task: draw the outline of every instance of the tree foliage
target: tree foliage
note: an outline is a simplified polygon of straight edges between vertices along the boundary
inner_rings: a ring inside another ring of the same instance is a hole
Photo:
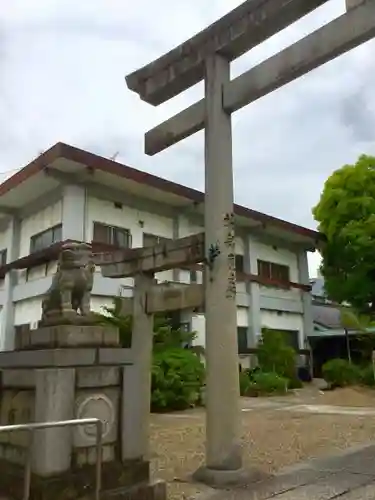
[[[191,346],[196,337],[196,332],[186,332],[180,328],[174,328],[167,316],[163,314],[154,314],[153,336],[153,345],[154,351],[163,350],[170,348],[176,348],[185,345],[200,355],[204,354],[204,349],[199,346]],[[122,306],[123,298],[119,296],[113,297],[113,306],[102,306],[103,313],[96,313],[98,323],[104,325],[110,325],[118,328],[120,336],[120,340],[122,347],[130,347],[132,339],[132,327],[133,319],[131,315],[126,315],[122,314]]]
[[[204,348],[200,346],[193,346],[192,342],[196,337],[196,332],[186,332],[180,328],[174,328],[169,318],[163,314],[154,314],[153,337],[152,383],[151,392],[151,407],[153,411],[162,411],[181,410],[199,403],[205,376],[205,367],[199,356],[204,355]],[[122,347],[131,347],[132,341],[132,330],[133,320],[132,316],[122,314],[122,306],[123,298],[114,296],[112,306],[102,308],[103,312],[95,314],[99,324],[113,326],[118,328]]]
[[[321,249],[323,258],[321,270],[325,280],[325,287],[329,298],[340,303],[348,302],[359,312],[373,315],[375,311],[375,157],[362,155],[354,165],[347,165],[336,171],[327,179],[319,202],[313,210],[314,219],[319,223],[319,231],[326,237]]]

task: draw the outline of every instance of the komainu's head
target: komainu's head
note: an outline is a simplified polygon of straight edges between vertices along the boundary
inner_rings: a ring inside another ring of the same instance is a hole
[[[59,258],[59,267],[61,270],[66,269],[84,268],[92,259],[92,248],[90,244],[84,243],[68,242],[63,245]]]

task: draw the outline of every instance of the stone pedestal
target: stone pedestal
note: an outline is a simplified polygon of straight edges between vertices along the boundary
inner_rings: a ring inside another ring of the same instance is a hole
[[[119,348],[118,331],[106,327],[65,325],[44,327],[33,331],[23,332],[19,351],[0,353],[1,384],[0,425],[55,421],[86,418],[99,418],[104,422],[102,439],[103,445],[102,489],[104,498],[106,492],[116,491],[120,495],[124,490],[127,499],[152,498],[165,499],[165,485],[159,482],[154,486],[149,483],[149,463],[140,455],[128,460],[129,453],[126,448],[127,436],[132,430],[122,423],[131,421],[132,407],[136,407],[137,392],[123,389],[129,387],[127,380],[132,378],[134,367],[132,350]],[[87,426],[54,428],[35,431],[32,442],[32,472],[30,500],[70,500],[90,497],[95,487],[95,472],[96,450],[95,427]],[[0,496],[8,496],[15,500],[22,499],[24,465],[31,437],[26,431],[11,433],[0,433]]]

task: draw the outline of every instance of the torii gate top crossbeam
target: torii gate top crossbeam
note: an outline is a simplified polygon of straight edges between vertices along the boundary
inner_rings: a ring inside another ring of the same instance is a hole
[[[129,89],[138,93],[141,99],[153,105],[159,105],[201,81],[204,77],[204,61],[206,57],[215,53],[219,53],[232,61],[323,4],[329,0],[246,0],[246,1],[210,26],[179,46],[142,68],[130,74],[125,78]]]

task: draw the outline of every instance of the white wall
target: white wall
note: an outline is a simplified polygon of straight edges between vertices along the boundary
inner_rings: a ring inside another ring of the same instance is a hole
[[[20,258],[30,254],[30,239],[33,235],[37,234],[54,226],[62,223],[62,203],[61,200],[49,206],[40,211],[33,214],[29,217],[24,218],[21,222],[20,252]]]
[[[302,348],[304,343],[303,334],[303,319],[301,314],[295,314],[286,312],[278,313],[274,311],[269,311],[261,310],[262,323],[262,327],[266,327],[271,329],[282,330],[291,330],[299,332],[299,337],[300,347]]]
[[[289,278],[291,282],[299,283],[298,266],[298,259],[297,254],[289,249],[279,245],[273,246],[253,237],[251,240],[251,245],[252,259],[262,260],[282,265],[285,265],[289,267]],[[280,298],[301,301],[301,297],[299,289],[293,288],[286,290],[270,287],[260,286],[260,294],[267,297]]]
[[[86,241],[92,241],[93,237],[93,222],[99,222],[123,228],[129,230],[132,236],[132,248],[142,247],[143,243],[143,233],[149,233],[158,236],[168,238],[173,238],[173,217],[169,218],[143,211],[131,208],[124,205],[120,208],[116,208],[113,202],[96,198],[89,195],[87,199]],[[172,281],[172,271],[167,271],[162,273],[157,273],[156,278],[160,281]]]
[[[30,323],[30,324],[38,322],[41,318],[41,309],[42,297],[37,297],[39,298],[28,299],[17,302],[15,306],[15,324],[20,325]],[[104,306],[112,306],[112,298],[103,296],[91,296],[91,309],[96,312],[103,312],[101,308]],[[1,309],[0,311],[0,321],[1,319]]]
[[[7,248],[9,239],[9,228],[1,231],[0,232],[0,250],[3,250]]]
[[[62,202],[61,200],[51,205],[46,207],[42,210],[34,213],[29,217],[23,218],[20,225],[20,258],[30,254],[30,241],[31,237],[50,228],[62,223]],[[20,284],[54,274],[56,269],[55,263],[51,263],[51,264],[38,266],[33,268],[28,271],[24,270],[19,271],[18,276],[18,283]]]
[[[205,317],[203,314],[193,315],[191,322],[191,330],[197,333],[197,337],[196,338],[193,342],[194,345],[205,346]]]
[[[33,324],[38,322],[41,318],[41,307],[42,297],[32,298],[20,301],[15,304],[14,313],[14,321],[15,325],[29,324],[33,325]]]
[[[86,241],[91,241],[93,237],[93,225],[94,221],[100,222],[128,229],[132,235],[132,247],[142,247],[144,232],[167,238],[174,238],[174,227],[173,216],[177,216],[171,209],[171,217],[165,217],[143,210],[139,210],[129,207],[116,208],[113,202],[95,198],[88,193],[86,206],[85,235]],[[62,205],[60,201],[24,219],[21,224],[20,252],[21,256],[29,254],[31,236],[62,222]],[[298,282],[298,264],[297,255],[289,249],[278,246],[273,247],[258,238],[251,237],[251,260],[260,259],[289,266],[291,281]],[[302,315],[285,313],[278,316],[277,312],[261,310],[261,324],[272,328],[302,331]],[[15,303],[15,323],[19,324],[37,322],[41,317],[40,298],[32,298]],[[301,301],[301,295],[299,289],[282,290],[270,287],[260,287],[261,296]],[[179,237],[195,234],[203,231],[203,227],[192,222],[184,216],[179,216]],[[31,270],[27,277],[28,281],[35,280],[55,273],[57,263],[51,263]],[[205,320],[203,315],[197,315],[192,318],[192,329],[198,332],[197,344],[204,345]],[[92,309],[98,311],[102,305],[111,305],[111,297],[97,296],[92,296]],[[248,309],[240,306],[237,311],[237,320],[238,326],[248,326]],[[236,237],[236,253],[243,255],[245,250],[243,239]],[[0,250],[5,247],[9,239],[7,231],[2,231],[0,235]],[[161,281],[173,279],[172,270],[157,274],[157,278]],[[190,279],[189,271],[180,271],[180,278],[182,282],[189,283]],[[244,283],[237,283],[237,294],[246,294],[246,288]],[[115,280],[118,285],[132,285],[132,279]],[[26,273],[20,271],[19,284],[25,283]],[[202,276],[198,271],[198,282],[202,283]]]
[[[111,307],[113,306],[113,302],[111,297],[97,296],[92,296],[91,299],[91,307],[92,311],[99,313],[104,313],[103,309],[101,308],[106,307]]]
[[[4,350],[5,332],[5,323],[3,320],[3,308],[4,307],[0,306],[0,351]]]

